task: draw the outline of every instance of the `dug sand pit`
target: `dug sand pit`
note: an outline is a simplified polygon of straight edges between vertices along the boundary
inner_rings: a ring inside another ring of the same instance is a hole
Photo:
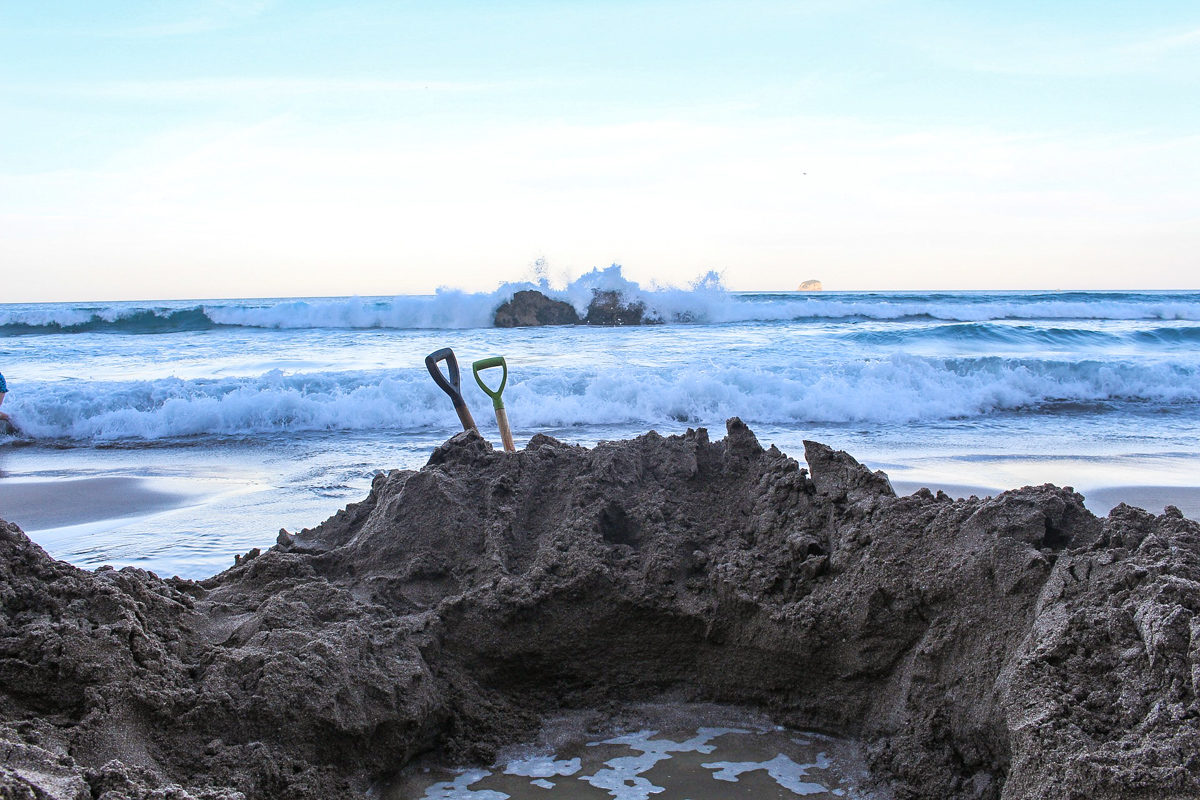
[[[459,763],[492,763],[499,748],[529,737],[547,715],[644,701],[713,702],[760,710],[780,725],[825,731],[862,742],[876,788],[900,798],[1200,797],[1200,528],[1170,507],[1161,517],[1123,505],[1099,520],[1072,490],[1043,485],[965,501],[923,491],[897,498],[886,477],[818,443],[806,444],[807,470],[774,448],[764,450],[743,423],[733,418],[724,439],[712,443],[703,429],[667,439],[654,433],[589,449],[538,436],[515,455],[495,451],[474,432],[461,433],[434,451],[425,469],[379,475],[368,497],[331,518],[204,581],[166,580],[136,569],[84,571],[50,559],[12,524],[0,530],[0,797],[59,797],[288,798],[352,797],[425,752]]]

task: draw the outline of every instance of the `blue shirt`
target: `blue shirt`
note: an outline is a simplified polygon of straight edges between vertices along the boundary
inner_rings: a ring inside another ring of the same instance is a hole
[[[0,393],[7,393],[7,387],[4,378],[2,374],[0,374]]]

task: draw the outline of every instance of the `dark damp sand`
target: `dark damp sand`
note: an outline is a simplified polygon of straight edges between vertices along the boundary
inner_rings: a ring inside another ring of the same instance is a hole
[[[780,714],[779,721],[863,734],[879,778],[909,797],[1088,797],[1123,800],[1132,785],[1144,797],[1200,797],[1200,777],[1180,767],[1179,753],[1200,752],[1198,719],[1172,710],[1193,680],[1188,587],[1200,580],[1200,523],[1140,512],[1115,515],[1101,528],[1073,492],[1041,485],[951,506],[922,495],[894,501],[887,482],[850,456],[814,442],[804,448],[811,478],[783,454],[764,450],[741,420],[731,419],[720,443],[696,431],[677,437],[645,436],[588,450],[542,438],[517,455],[500,454],[474,431],[458,435],[432,453],[428,469],[378,475],[367,500],[214,577],[201,592],[142,570],[89,572],[50,559],[14,526],[0,527],[0,562],[10,649],[0,687],[0,748],[18,752],[52,781],[79,781],[101,769],[146,796],[183,781],[189,794],[228,793],[224,787],[274,787],[298,800],[322,800],[405,766],[404,758],[440,744],[447,758],[495,762],[497,746],[534,737],[533,722],[561,707],[597,709],[577,727],[587,731],[679,730],[648,725],[614,705],[618,699],[725,697]],[[576,774],[572,765],[522,775]],[[717,724],[743,727],[736,716],[713,715]],[[550,792],[540,783],[523,800]],[[639,480],[614,481],[614,470]]]
[[[1085,498],[1085,506],[1097,516],[1105,516],[1120,503],[1141,508],[1155,514],[1161,514],[1168,505],[1176,506],[1188,518],[1200,521],[1200,487],[1186,486],[1114,486],[1094,489],[1076,488]],[[993,496],[1002,493],[1002,488],[960,484],[946,484],[906,481],[893,481],[893,487],[898,495],[908,495],[923,487],[935,492],[939,490],[954,498],[981,497]]]
[[[154,489],[151,481],[143,478],[119,476],[34,481],[0,480],[0,518],[18,524],[25,532],[30,532],[149,514],[183,506],[191,499],[191,495]]]
[[[27,532],[31,532],[145,515],[182,507],[195,500],[196,495],[164,490],[149,479],[129,476],[114,476],[40,480],[0,479],[0,518],[15,523]],[[1187,518],[1200,520],[1200,487],[1182,486],[1115,486],[1096,489],[1078,489],[1085,497],[1085,507],[1101,517],[1122,502],[1160,515],[1167,505],[1177,506]],[[925,486],[935,492],[940,490],[955,498],[994,496],[1002,492],[1001,488],[976,485],[905,481],[893,481],[896,494],[907,495]]]

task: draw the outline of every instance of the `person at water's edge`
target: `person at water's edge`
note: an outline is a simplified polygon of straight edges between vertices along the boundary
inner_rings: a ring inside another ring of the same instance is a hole
[[[15,431],[16,427],[8,415],[0,410],[0,429],[7,427]],[[6,384],[3,374],[0,374],[0,405],[2,405],[5,396],[8,390]]]

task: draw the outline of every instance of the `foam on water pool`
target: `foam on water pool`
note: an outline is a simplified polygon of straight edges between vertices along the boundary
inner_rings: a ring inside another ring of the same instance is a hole
[[[596,742],[589,742],[588,746],[605,745],[625,745],[641,755],[618,757],[605,762],[605,767],[582,779],[596,787],[608,791],[612,797],[618,800],[646,800],[652,794],[664,791],[661,787],[642,777],[643,773],[677,753],[694,752],[709,754],[716,749],[711,740],[727,733],[747,733],[742,729],[719,728],[700,728],[694,737],[682,742],[678,742],[665,738],[651,738],[658,735],[658,731],[644,730]]]
[[[525,776],[541,779],[556,776],[566,776],[576,774],[581,769],[581,759],[555,760],[551,757],[541,757],[536,756],[525,759],[510,761],[505,768],[505,774]]]
[[[449,770],[441,767],[410,769],[380,794],[383,800],[497,800],[537,798],[548,800],[723,800],[742,797],[757,800],[787,800],[791,798],[867,798],[871,795],[854,787],[864,774],[854,744],[818,734],[803,734],[768,724],[679,728],[677,718],[669,729],[647,727],[606,736],[577,735],[529,746],[486,769]]]
[[[453,780],[435,783],[427,789],[421,800],[479,800],[506,800],[510,795],[499,792],[485,790],[481,791],[473,791],[469,787],[491,774],[488,770],[475,769],[462,771]]]
[[[801,780],[811,768],[828,769],[830,762],[824,753],[818,753],[816,761],[810,764],[798,764],[786,755],[781,754],[766,762],[716,762],[702,764],[706,768],[717,770],[713,775],[714,779],[735,782],[742,773],[763,769],[782,787],[802,796],[830,792],[829,788],[821,784]]]

